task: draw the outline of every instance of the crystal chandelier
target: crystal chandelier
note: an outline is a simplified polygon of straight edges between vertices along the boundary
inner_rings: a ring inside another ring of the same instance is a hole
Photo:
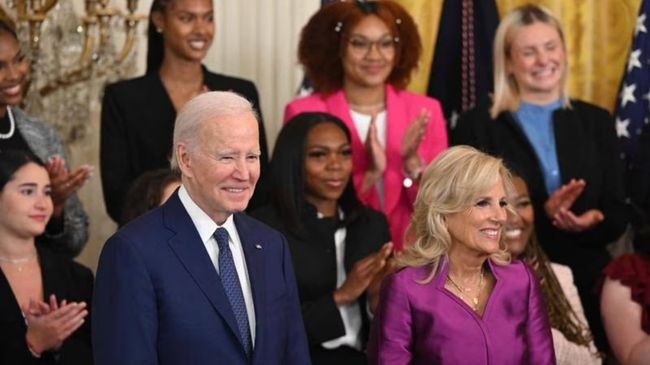
[[[15,22],[22,46],[30,61],[31,77],[24,103],[27,113],[45,121],[56,129],[64,143],[72,143],[84,137],[88,131],[92,106],[97,104],[105,83],[131,76],[136,70],[136,52],[139,35],[138,25],[144,16],[136,13],[138,0],[126,0],[125,11],[112,6],[109,0],[85,0],[85,14],[76,14],[71,0],[5,0],[4,13]]]

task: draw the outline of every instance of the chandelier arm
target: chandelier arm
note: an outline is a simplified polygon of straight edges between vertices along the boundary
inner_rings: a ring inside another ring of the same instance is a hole
[[[46,14],[57,4],[58,0],[46,0],[46,1],[42,6],[37,9],[34,9],[36,13],[45,14]]]
[[[126,16],[125,25],[127,29],[124,43],[119,55],[116,60],[116,64],[120,64],[125,61],[131,52],[135,43],[137,32],[138,22],[145,17],[143,16],[131,14]]]

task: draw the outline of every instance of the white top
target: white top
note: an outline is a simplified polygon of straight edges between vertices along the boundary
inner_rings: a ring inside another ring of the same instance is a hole
[[[364,114],[351,110],[350,113],[360,138],[363,143],[366,141],[372,117],[371,115]],[[387,115],[386,111],[382,111],[375,116],[375,122],[378,141],[385,151],[386,142],[387,136],[386,137],[387,125]],[[376,186],[380,205],[383,209],[384,203],[384,188],[383,177],[377,181]]]
[[[327,349],[334,349],[344,345],[354,348],[360,351],[362,350],[360,334],[362,323],[361,314],[359,304],[355,302],[342,306],[338,308],[345,330],[345,335],[335,339],[323,342],[322,346]],[[344,263],[345,242],[346,234],[345,227],[337,229],[334,236],[335,241],[337,276],[337,288],[341,287],[346,278],[346,273]],[[323,218],[322,214],[318,213],[318,218]]]
[[[597,350],[592,339],[588,347],[581,346],[566,339],[563,333],[552,327],[552,335],[557,365],[585,365],[602,364],[602,360],[597,354]],[[587,322],[577,289],[574,283],[571,269],[569,267],[555,263],[551,263],[551,267],[561,287],[563,292],[576,315],[585,327],[588,327]]]
[[[219,271],[218,258],[219,250],[216,240],[213,235],[219,227],[223,227],[228,231],[229,237],[229,245],[237,272],[245,302],[250,329],[251,339],[254,347],[255,341],[255,329],[256,323],[252,293],[244,254],[241,242],[232,215],[229,216],[222,226],[218,226],[192,199],[182,184],[178,193],[180,200],[190,217],[196,228],[210,258],[218,273]]]

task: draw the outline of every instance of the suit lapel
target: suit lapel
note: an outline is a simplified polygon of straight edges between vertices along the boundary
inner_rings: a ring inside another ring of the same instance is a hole
[[[538,157],[533,147],[528,138],[516,120],[512,112],[502,112],[495,122],[500,123],[504,123],[506,129],[510,129],[512,133],[508,133],[501,135],[498,143],[490,147],[492,151],[499,151],[498,155],[502,157],[508,155],[508,153],[503,153],[501,146],[512,146],[513,144],[509,139],[515,138],[523,148],[511,152],[516,153],[524,153],[529,157],[526,159],[519,157],[515,161],[532,161],[536,166],[509,166],[511,167],[520,170],[519,174],[524,174],[532,194],[536,192],[543,194],[537,198],[544,201],[549,197],[546,191],[545,183]]]
[[[401,148],[402,139],[406,130],[411,123],[407,112],[404,103],[400,102],[394,90],[391,86],[386,86],[386,107],[387,111],[386,120],[386,143],[385,150],[387,161],[386,173],[384,175],[384,187],[385,205],[384,212],[388,213],[393,211],[399,200],[399,198],[403,191],[402,186],[402,182],[403,178],[402,173]]]
[[[353,153],[353,162],[355,166],[355,170],[365,171],[367,166],[365,147],[362,139],[358,132],[351,115],[349,106],[346,99],[343,91],[339,90],[333,94],[326,97],[325,102],[327,111],[332,114],[339,117],[346,125],[351,133]]]
[[[44,299],[46,303],[49,299],[49,295],[54,294],[57,296],[57,301],[61,301],[63,299],[67,299],[68,294],[66,291],[68,287],[69,283],[66,282],[66,278],[62,277],[61,273],[53,256],[41,249],[38,248],[38,257],[41,268],[41,271]]]
[[[191,219],[180,201],[177,191],[163,207],[163,218],[165,226],[176,233],[168,242],[171,249],[207,298],[215,310],[225,321],[235,337],[241,342],[236,320],[226,294],[211,260]]]
[[[266,324],[264,310],[266,306],[265,288],[266,284],[264,273],[264,241],[257,237],[254,230],[249,226],[245,216],[242,214],[234,214],[234,221],[242,246],[245,258],[253,299],[254,306],[256,327],[254,344],[254,348],[262,348],[266,339],[262,335],[265,331]],[[254,351],[254,358],[259,351]]]
[[[581,168],[580,161],[585,161],[581,155],[586,149],[580,142],[584,139],[583,130],[579,118],[579,113],[573,113],[571,109],[563,108],[555,111],[553,118],[554,133],[556,142],[556,153],[563,185],[567,182],[569,177],[581,176],[580,172]]]

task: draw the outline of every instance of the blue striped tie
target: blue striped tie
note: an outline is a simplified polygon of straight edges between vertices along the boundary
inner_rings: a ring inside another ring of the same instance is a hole
[[[223,228],[218,228],[214,235],[218,245],[219,250],[218,261],[220,278],[236,319],[241,339],[247,356],[250,357],[252,349],[252,344],[249,324],[245,302],[231,251],[228,244],[229,238],[227,230]]]

